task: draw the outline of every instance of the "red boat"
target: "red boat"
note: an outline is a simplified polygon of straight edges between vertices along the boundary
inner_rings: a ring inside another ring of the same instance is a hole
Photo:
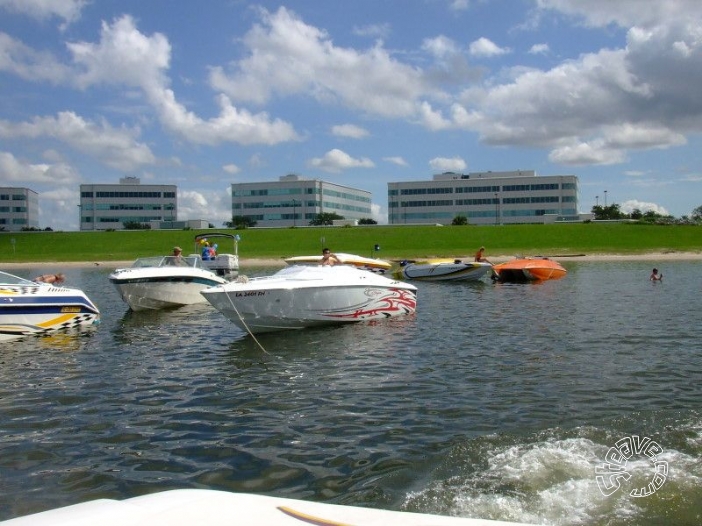
[[[520,258],[497,264],[493,266],[493,273],[494,279],[504,282],[516,282],[539,281],[553,279],[559,279],[565,276],[568,271],[557,262],[547,258],[530,257],[528,258]]]

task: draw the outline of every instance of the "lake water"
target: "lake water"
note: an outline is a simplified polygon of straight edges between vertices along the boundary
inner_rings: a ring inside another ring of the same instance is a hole
[[[0,520],[96,498],[125,498],[173,488],[208,488],[371,507],[549,524],[617,525],[702,524],[702,262],[659,263],[665,277],[662,283],[649,283],[651,262],[571,262],[565,279],[537,284],[419,283],[417,314],[376,323],[258,336],[261,347],[207,304],[168,312],[131,313],[108,282],[109,268],[66,269],[67,284],[83,288],[102,310],[102,324],[80,335],[59,335],[0,345]],[[631,478],[603,491],[595,472],[615,445],[634,437],[649,438],[663,449],[652,458],[639,449],[630,454],[625,467]],[[654,471],[660,462],[668,463],[663,484]],[[248,275],[271,273],[276,269],[242,269]],[[633,497],[632,490],[654,488],[648,496]],[[29,278],[40,271],[29,268],[20,274]]]

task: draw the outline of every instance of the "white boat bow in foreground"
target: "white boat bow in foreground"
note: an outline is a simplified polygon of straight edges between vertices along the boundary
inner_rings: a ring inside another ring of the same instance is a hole
[[[301,500],[201,489],[181,489],[141,496],[121,501],[101,499],[1,522],[2,526],[235,526],[301,526],[308,524],[323,526],[385,526],[392,525],[417,526],[520,526],[519,523],[384,510],[350,506],[311,502]]]
[[[118,291],[122,299],[135,311],[180,307],[180,306],[206,302],[199,291],[228,281],[202,266],[202,262],[198,256],[157,256],[137,259],[130,268],[116,269],[108,278]]]
[[[7,340],[29,335],[40,334],[60,330],[91,326],[100,322],[100,314],[98,308],[82,290],[54,284],[39,283],[0,271],[0,341]]]
[[[416,308],[416,286],[387,278],[380,275],[350,266],[311,266],[297,265],[284,268],[270,276],[239,280],[203,290],[202,295],[227,318],[247,332],[256,333],[380,319],[413,313]]]

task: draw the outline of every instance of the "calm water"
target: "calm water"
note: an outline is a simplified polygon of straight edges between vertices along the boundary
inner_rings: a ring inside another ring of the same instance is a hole
[[[208,305],[167,312],[131,313],[107,281],[108,269],[67,269],[67,283],[84,289],[100,308],[104,319],[96,329],[79,335],[59,335],[0,346],[0,520],[95,498],[124,498],[172,488],[208,488],[364,506],[550,524],[701,524],[702,516],[702,262],[661,262],[665,282],[649,283],[650,262],[607,263],[569,263],[566,279],[535,285],[476,283],[420,283],[417,315],[378,323],[260,336],[262,348]],[[633,456],[628,466],[632,479],[607,498],[599,490],[594,471],[617,440],[635,435],[656,440],[669,467],[667,480],[652,496],[634,499],[629,490],[647,485],[654,471],[644,455]],[[249,275],[272,273],[275,269],[243,269]],[[30,277],[38,271],[29,269],[21,275]]]

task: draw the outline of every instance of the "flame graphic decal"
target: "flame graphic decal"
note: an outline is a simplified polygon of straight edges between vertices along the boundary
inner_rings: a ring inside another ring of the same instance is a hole
[[[382,296],[375,298],[370,302],[362,307],[351,312],[343,313],[325,314],[325,316],[333,318],[349,320],[358,320],[397,316],[403,314],[410,314],[416,311],[416,296],[414,292],[408,290],[398,289],[388,289],[388,293]]]

